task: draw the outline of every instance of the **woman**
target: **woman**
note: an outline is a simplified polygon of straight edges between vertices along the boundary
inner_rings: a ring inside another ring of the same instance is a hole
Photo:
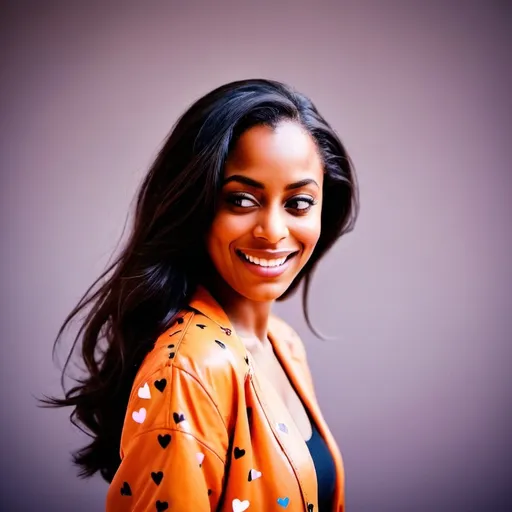
[[[339,237],[352,229],[357,213],[357,190],[354,172],[342,143],[308,98],[277,82],[257,79],[225,84],[198,100],[177,123],[145,179],[139,192],[132,233],[121,255],[94,284],[64,322],[57,339],[71,320],[89,309],[78,335],[88,375],[63,398],[49,400],[53,406],[73,406],[72,421],[87,428],[93,441],[74,455],[83,476],[99,472],[110,483],[106,506],[107,512],[128,511],[342,511],[344,507],[344,472],[339,450],[318,408],[302,342],[291,328],[270,313],[273,302],[288,297],[303,280],[305,306],[311,273],[320,259]]]

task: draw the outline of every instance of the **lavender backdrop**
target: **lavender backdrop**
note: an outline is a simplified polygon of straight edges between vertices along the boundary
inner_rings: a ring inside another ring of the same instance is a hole
[[[234,79],[261,76],[287,81],[311,96],[345,141],[358,169],[362,207],[356,230],[337,245],[319,270],[313,285],[312,308],[314,323],[340,339],[326,343],[315,340],[304,325],[298,297],[276,308],[304,337],[321,405],[344,454],[347,474],[347,508],[348,512],[512,511],[512,378],[511,363],[512,217],[510,151],[512,128],[510,62],[512,19],[509,1],[315,1],[201,2],[21,1],[2,2],[0,17],[0,89],[1,363],[0,510],[102,511],[107,486],[98,478],[85,482],[77,480],[67,454],[86,440],[67,423],[67,412],[36,409],[34,396],[59,391],[59,370],[50,359],[53,338],[64,317],[106,263],[119,237],[136,188],[174,120],[192,101],[215,86]]]

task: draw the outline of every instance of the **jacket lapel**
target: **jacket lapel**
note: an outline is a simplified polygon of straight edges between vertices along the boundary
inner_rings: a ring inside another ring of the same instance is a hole
[[[320,408],[315,396],[314,390],[309,384],[309,369],[305,360],[300,360],[296,358],[290,357],[290,352],[288,348],[288,344],[279,329],[275,329],[275,333],[270,333],[269,337],[275,352],[288,377],[299,395],[314,422],[325,441],[333,458],[336,470],[336,477],[335,502],[337,512],[339,503],[344,503],[344,472],[343,461],[336,442],[325,421],[321,413]],[[298,369],[297,365],[303,366]],[[342,511],[342,507],[338,509]]]

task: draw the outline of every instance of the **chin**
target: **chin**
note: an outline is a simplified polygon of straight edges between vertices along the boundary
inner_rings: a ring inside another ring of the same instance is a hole
[[[248,287],[243,290],[240,290],[241,294],[248,299],[255,302],[269,302],[274,301],[284,294],[291,284],[292,283],[261,283],[263,284]]]

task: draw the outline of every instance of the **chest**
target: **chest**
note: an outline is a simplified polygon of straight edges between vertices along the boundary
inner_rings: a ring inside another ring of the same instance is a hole
[[[310,420],[302,401],[292,385],[278,358],[272,350],[266,351],[256,351],[252,354],[254,362],[260,371],[278,396],[281,401],[288,411],[304,440],[310,439],[312,433],[312,429]]]

